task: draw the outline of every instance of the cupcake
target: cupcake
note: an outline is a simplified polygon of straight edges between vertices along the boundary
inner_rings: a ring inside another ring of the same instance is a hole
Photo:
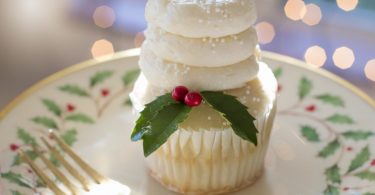
[[[270,68],[258,59],[257,38],[253,25],[256,19],[254,0],[216,1],[207,0],[190,1],[150,0],[146,7],[146,17],[150,25],[145,33],[146,39],[143,45],[139,63],[142,72],[135,84],[130,96],[135,110],[139,115],[132,137],[133,141],[143,140],[144,151],[150,174],[166,188],[184,194],[217,194],[235,191],[254,183],[262,174],[264,162],[276,109],[276,94],[277,82]]]

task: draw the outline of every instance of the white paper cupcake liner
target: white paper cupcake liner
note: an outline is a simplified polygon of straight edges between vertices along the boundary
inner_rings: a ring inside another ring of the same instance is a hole
[[[225,129],[216,129],[206,130],[202,129],[195,131],[180,129],[173,134],[163,146],[147,158],[147,162],[152,176],[169,189],[184,194],[217,194],[235,191],[254,183],[262,174],[264,161],[267,150],[270,135],[276,110],[275,104],[271,104],[264,117],[258,117],[256,125],[260,133],[258,135],[258,146],[255,146],[249,142],[244,140],[237,136],[231,128]]]

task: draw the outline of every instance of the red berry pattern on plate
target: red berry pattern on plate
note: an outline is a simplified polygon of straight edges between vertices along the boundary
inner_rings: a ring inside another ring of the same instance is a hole
[[[375,159],[373,159],[371,163],[371,166],[375,166]]]
[[[9,147],[11,151],[16,151],[21,147],[19,145],[15,144],[10,144],[10,146]]]
[[[101,92],[102,97],[107,97],[110,93],[111,92],[107,89],[102,89]]]
[[[68,112],[74,112],[76,108],[73,104],[67,104],[66,109]]]
[[[316,107],[315,105],[309,105],[311,106],[307,106],[305,109],[306,111],[311,112],[315,112],[317,108]]]

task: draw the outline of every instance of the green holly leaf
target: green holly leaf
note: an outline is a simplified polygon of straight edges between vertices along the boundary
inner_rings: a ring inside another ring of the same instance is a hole
[[[311,142],[319,142],[320,140],[319,136],[315,128],[308,126],[302,126],[301,129],[302,134],[305,139]]]
[[[30,134],[22,128],[18,128],[17,131],[17,137],[26,145],[30,145],[37,146],[37,143],[35,138]]]
[[[223,92],[206,92],[201,93],[202,96],[206,103],[207,103],[217,111],[221,113],[226,120],[230,122],[232,128],[237,135],[243,139],[248,141],[257,146],[257,134],[258,132],[254,124],[255,118],[249,114],[246,107],[233,96],[224,94]]]
[[[61,108],[60,107],[57,103],[52,100],[48,99],[42,99],[42,103],[46,106],[47,109],[57,116],[61,116],[62,112]]]
[[[41,125],[47,128],[55,129],[59,129],[58,128],[57,124],[52,118],[39,116],[40,117],[35,117],[31,119],[34,123]]]
[[[26,152],[25,150],[25,154],[29,156],[32,160],[36,160],[39,157],[37,153],[31,150],[27,150]],[[22,162],[22,160],[19,154],[16,154],[14,157],[12,164],[12,166],[17,166],[21,164]]]
[[[68,121],[78,122],[88,124],[94,124],[95,122],[92,118],[82,113],[75,113],[70,115],[69,115],[65,117],[65,120]]]
[[[327,180],[332,181],[330,182],[339,184],[341,183],[341,179],[340,170],[337,164],[329,168],[325,171],[325,174],[327,178]]]
[[[369,146],[367,146],[363,148],[360,153],[357,154],[355,158],[351,161],[351,163],[349,167],[348,173],[349,173],[363,166],[366,162],[370,160],[370,153]]]
[[[53,165],[55,165],[57,167],[61,166],[60,165],[60,163],[54,154],[50,154],[49,159]]]
[[[135,82],[135,81],[138,77],[140,73],[140,70],[138,69],[133,69],[135,70],[131,70],[126,73],[122,78],[123,84],[125,86],[127,86]]]
[[[64,142],[70,146],[71,146],[77,141],[77,137],[78,133],[76,129],[72,129],[67,131],[66,132],[61,135],[60,135],[62,140],[64,140]]]
[[[299,89],[299,97],[300,99],[304,99],[311,91],[313,87],[312,82],[308,79],[304,77],[300,80]]]
[[[25,178],[23,178],[21,174],[18,174],[11,171],[4,173],[2,173],[0,174],[1,178],[5,179],[9,181],[11,183],[17,184],[19,186],[29,188],[31,189],[32,187],[27,181]]]
[[[179,124],[183,122],[187,118],[190,111],[191,111],[191,107],[178,103],[174,103],[176,104],[171,104],[166,106],[162,108],[154,118],[150,121],[149,125],[149,129],[150,129],[147,133],[143,135],[143,145],[144,153],[145,157],[149,156],[152,153],[158,149],[161,145],[165,143],[170,136],[177,130]]]
[[[375,195],[375,193],[369,192],[365,193],[362,195]]]
[[[375,182],[375,172],[369,171],[365,171],[361,172],[354,175],[364,180],[373,181]]]
[[[340,191],[338,187],[332,185],[328,185],[324,192],[324,195],[340,195]]]
[[[11,190],[11,194],[14,195],[22,195],[19,191]]]
[[[36,180],[36,187],[39,188],[46,188],[47,187],[43,181],[39,178],[37,179]]]
[[[337,96],[335,96],[328,94],[325,94],[321,95],[315,97],[325,103],[329,104],[333,106],[339,107],[343,107],[345,106],[344,102],[341,97]]]
[[[361,140],[365,140],[374,135],[374,132],[368,131],[354,130],[356,131],[349,131],[342,133],[342,134],[345,138],[350,139],[357,141]]]
[[[105,80],[113,75],[113,72],[111,71],[100,71],[102,72],[97,72],[95,75],[90,78],[90,86],[91,88],[95,86],[100,83],[104,82]]]
[[[124,103],[125,106],[132,106],[133,105],[131,100],[129,98],[125,100]]]
[[[339,114],[335,114],[325,119],[328,121],[336,124],[354,124],[354,120],[350,117],[346,115]]]
[[[170,93],[168,93],[164,95],[159,97],[155,100],[152,102],[148,104],[146,104],[144,109],[140,114],[140,116],[136,122],[136,124],[131,135],[131,140],[133,141],[137,141],[141,140],[143,136],[146,132],[150,130],[149,126],[151,121],[159,112],[161,110],[165,107],[172,104],[176,103],[176,102],[172,97]]]
[[[283,69],[280,67],[279,67],[274,70],[273,71],[274,74],[276,78],[280,78],[281,77],[283,73]]]
[[[88,92],[84,89],[79,86],[75,85],[67,84],[66,85],[59,87],[59,90],[66,93],[82,97],[88,97],[90,96]]]
[[[341,145],[339,141],[337,139],[331,142],[319,152],[318,156],[324,158],[326,158],[334,154],[335,154],[335,152],[339,149]]]

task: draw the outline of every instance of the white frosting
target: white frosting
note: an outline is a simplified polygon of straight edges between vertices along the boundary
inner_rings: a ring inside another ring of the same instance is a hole
[[[221,67],[210,68],[206,67],[195,67],[165,60],[155,55],[148,45],[147,40],[146,40],[143,46],[139,62],[141,70],[149,82],[164,89],[171,89],[179,85],[183,85],[193,90],[199,90],[197,91],[206,90],[217,91],[237,88],[245,86],[247,82],[255,78],[259,70],[259,66],[254,56],[251,57],[239,63]]]
[[[229,35],[237,34],[244,31],[254,24],[256,20],[256,9],[254,0],[149,0],[146,7],[146,18],[148,22],[156,25],[171,33],[182,35],[188,37],[221,37]]]
[[[238,34],[217,38],[189,38],[170,33],[165,31],[151,24],[145,33],[147,39],[148,45],[156,55],[167,60],[191,65],[192,66],[219,67],[237,63],[243,61],[253,55],[258,42],[256,30],[252,27]]]

